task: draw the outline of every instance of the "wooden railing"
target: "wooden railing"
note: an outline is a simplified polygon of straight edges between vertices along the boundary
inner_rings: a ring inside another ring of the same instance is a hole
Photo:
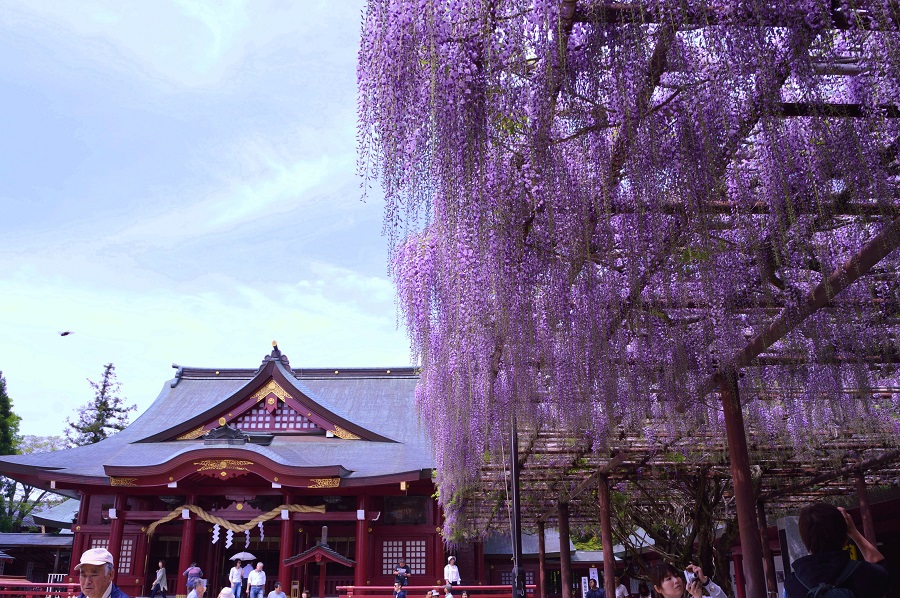
[[[0,578],[0,598],[76,598],[81,592],[79,584],[73,583],[50,583],[30,582],[25,580],[5,579]]]
[[[347,586],[353,582],[353,576],[326,576],[325,591],[325,596],[329,597],[339,596],[341,587]],[[309,587],[311,591],[311,596],[318,597],[319,582],[318,577],[311,577]]]
[[[468,593],[469,598],[512,598],[512,590],[510,585],[483,585],[473,586],[462,585],[454,586],[452,592],[454,598],[460,598],[463,591]],[[393,586],[337,586],[339,598],[393,598]],[[443,597],[443,586],[408,585],[403,588],[408,598],[423,598],[426,591],[437,590],[440,596]],[[529,598],[534,596],[535,585],[526,585],[526,591]]]

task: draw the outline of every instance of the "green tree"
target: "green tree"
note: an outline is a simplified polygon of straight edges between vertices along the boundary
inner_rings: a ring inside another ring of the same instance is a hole
[[[3,476],[0,480],[0,532],[21,532],[24,518],[32,512],[40,504],[50,505],[53,501],[48,502],[49,497],[58,495],[29,486]],[[6,382],[0,371],[0,454],[6,455],[56,450],[65,447],[61,437],[19,436],[20,417],[12,411],[12,401],[7,392]]]
[[[101,380],[97,383],[88,379],[89,383],[94,390],[94,398],[88,403],[78,408],[76,421],[67,418],[66,438],[71,446],[82,446],[98,442],[125,428],[129,422],[129,412],[137,409],[137,405],[125,406],[125,399],[119,396],[121,385],[116,378],[114,365],[110,363],[105,365]]]
[[[12,412],[12,402],[7,393],[5,378],[0,370],[0,455],[8,455],[17,453],[16,448],[19,440],[18,436],[20,417]]]
[[[0,531],[7,532],[17,532],[24,531],[23,524],[25,517],[35,511],[54,506],[66,499],[55,493],[32,486],[7,478],[3,478],[2,493],[0,500]],[[59,450],[66,448],[66,440],[61,436],[44,436],[27,435],[17,438],[17,447],[16,453],[23,454],[38,453]]]
[[[18,437],[19,422],[20,418],[12,412],[12,402],[7,392],[5,379],[0,371],[0,454],[5,455],[15,454]],[[0,480],[0,530],[5,532],[12,531],[13,518],[10,512],[14,509],[13,504],[18,482],[3,476]]]

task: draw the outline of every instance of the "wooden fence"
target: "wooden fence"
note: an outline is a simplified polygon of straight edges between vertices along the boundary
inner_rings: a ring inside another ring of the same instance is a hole
[[[469,598],[512,598],[512,590],[510,585],[481,585],[473,586],[462,585],[452,587],[453,598],[460,598],[463,591],[468,593]],[[393,598],[393,586],[337,586],[339,598]],[[424,598],[426,591],[437,590],[440,598],[444,595],[442,586],[409,585],[403,588],[408,598]],[[535,585],[526,585],[526,591],[529,598],[534,596]]]
[[[17,579],[16,578],[0,578],[0,598],[76,598],[81,592],[79,584],[73,583],[49,583],[31,582],[24,579]]]

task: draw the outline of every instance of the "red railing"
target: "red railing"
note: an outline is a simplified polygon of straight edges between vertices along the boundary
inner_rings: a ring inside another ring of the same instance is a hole
[[[510,585],[485,585],[471,586],[462,585],[454,587],[452,591],[454,598],[460,598],[463,591],[468,593],[469,598],[512,598],[512,590]],[[393,598],[393,586],[337,586],[337,590],[340,598]],[[423,598],[426,591],[437,590],[440,596],[443,596],[443,586],[408,585],[403,588],[409,598]],[[526,585],[527,596],[534,596],[535,585]]]
[[[46,583],[11,580],[4,580],[0,579],[0,597],[21,598],[76,598],[81,592],[79,584],[73,583]]]

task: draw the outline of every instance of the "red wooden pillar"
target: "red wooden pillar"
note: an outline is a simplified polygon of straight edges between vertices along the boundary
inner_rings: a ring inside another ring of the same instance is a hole
[[[535,598],[542,598],[546,590],[546,556],[545,533],[545,523],[541,521],[537,523],[538,541],[538,559],[539,563],[538,580],[538,586],[536,589]]]
[[[446,563],[444,555],[444,545],[441,533],[443,518],[442,510],[436,500],[433,501],[434,507],[434,513],[436,525],[435,532],[433,536],[433,555],[431,567],[433,571],[434,585],[443,585],[443,568]],[[426,585],[432,583],[426,581]]]
[[[294,550],[295,542],[294,536],[296,527],[292,514],[289,510],[287,513],[287,519],[282,519],[281,529],[278,570],[278,577],[277,581],[281,582],[283,591],[290,595],[293,568],[289,566],[285,565],[284,561],[295,554]],[[284,492],[282,499],[284,505],[293,504],[294,496]]]
[[[301,566],[300,577],[300,588],[301,592],[305,589],[309,589],[309,585],[310,577],[308,564],[304,564]],[[305,528],[299,529],[299,542],[300,544],[297,548],[296,553],[299,554],[308,549],[309,545],[308,533]]]
[[[743,560],[746,566],[745,574],[747,598],[766,598],[766,588],[762,562],[762,549],[758,530],[754,491],[750,470],[750,463],[746,435],[738,392],[736,372],[722,377],[720,386],[733,484]]]
[[[194,519],[191,512],[187,510],[188,518],[183,520],[183,525],[178,568],[176,572],[176,597],[186,598],[188,592],[186,583],[187,579],[183,574],[193,561],[194,543],[196,528],[196,519]],[[193,504],[195,497],[192,495],[188,497],[188,504]]]
[[[741,555],[734,554],[733,559],[735,574],[735,584],[736,598],[746,598],[745,582],[743,568],[743,559]]]
[[[601,528],[601,539],[603,551],[603,567],[605,596],[615,596],[616,579],[615,570],[615,561],[610,518],[609,477],[601,473],[598,477],[598,498]]]
[[[868,496],[864,473],[858,470],[855,474],[857,495],[863,527],[863,535],[868,541],[874,545],[876,544],[876,536],[873,518]]]
[[[558,507],[559,539],[560,565],[562,598],[572,598],[572,582],[571,555],[569,546],[570,542],[569,513],[568,503],[559,502]]]
[[[368,550],[368,521],[366,517],[366,513],[368,502],[366,495],[360,495],[357,499],[357,516],[356,533],[355,556],[354,585],[358,587],[366,586],[368,577],[368,564],[367,560]]]
[[[474,546],[475,550],[475,576],[472,582],[480,585],[486,584],[484,554],[484,545],[482,541],[477,541]]]
[[[764,562],[765,577],[767,592],[769,598],[775,598],[777,595],[777,582],[774,556],[769,542],[767,517],[766,515],[764,502],[760,500],[757,504],[758,517]]]
[[[91,499],[91,495],[87,494],[81,493],[80,497],[79,510],[73,530],[74,535],[73,542],[72,556],[70,560],[69,581],[71,583],[76,581],[77,575],[74,567],[80,562],[80,558],[85,550],[85,545],[86,535],[82,528],[87,522],[88,514],[90,509]]]
[[[325,598],[326,588],[326,562],[320,555],[316,558],[319,560],[319,585],[318,592],[319,598]]]
[[[117,582],[118,571],[120,564],[120,557],[124,528],[124,523],[125,509],[127,502],[127,496],[122,493],[115,495],[114,502],[115,518],[111,519],[108,546],[108,550],[112,554],[114,562],[113,579],[113,583]]]
[[[290,511],[286,511],[288,518],[281,521],[281,529],[280,546],[277,579],[282,585],[282,590],[290,594],[291,582],[291,567],[285,564],[286,560],[293,556],[294,525]]]

